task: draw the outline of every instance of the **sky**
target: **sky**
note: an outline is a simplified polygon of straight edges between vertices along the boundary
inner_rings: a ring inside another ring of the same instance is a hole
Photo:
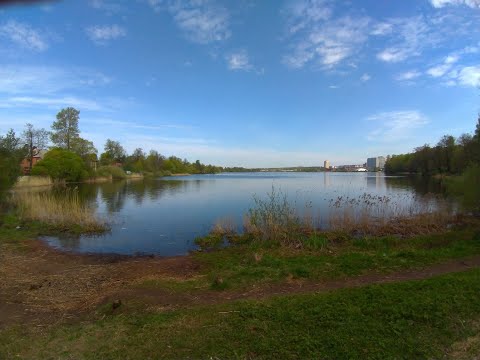
[[[268,167],[295,166],[321,166],[326,159],[333,165],[365,163],[367,157],[404,153],[426,143],[433,145],[445,134],[457,135],[473,132],[480,109],[480,0],[161,0],[67,0],[7,5],[0,0],[0,135],[12,128],[20,134],[26,122],[48,130],[60,109],[71,106],[79,110],[81,137],[93,141],[100,154],[107,138],[119,141],[129,153],[139,147],[147,152],[153,148],[161,153],[223,166]]]

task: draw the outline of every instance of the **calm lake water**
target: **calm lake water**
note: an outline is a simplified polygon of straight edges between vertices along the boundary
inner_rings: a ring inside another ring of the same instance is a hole
[[[183,255],[196,248],[194,242],[195,237],[206,234],[219,219],[228,219],[241,229],[244,214],[255,205],[254,196],[263,199],[274,189],[287,195],[289,201],[297,207],[299,212],[307,211],[325,227],[336,199],[357,199],[364,194],[375,196],[387,196],[391,199],[390,206],[395,207],[435,206],[439,200],[428,194],[441,192],[438,184],[421,182],[409,178],[387,177],[380,173],[237,173],[232,174],[203,175],[124,181],[101,184],[83,184],[78,187],[82,199],[95,208],[98,216],[107,219],[111,226],[111,231],[100,236],[58,237],[48,237],[44,239],[52,246],[70,251],[86,253],[149,254],[168,256]]]

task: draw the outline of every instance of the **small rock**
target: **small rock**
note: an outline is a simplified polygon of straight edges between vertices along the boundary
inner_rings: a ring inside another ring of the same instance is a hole
[[[113,301],[112,305],[112,309],[114,310],[118,308],[122,305],[122,303],[120,299],[117,299]]]

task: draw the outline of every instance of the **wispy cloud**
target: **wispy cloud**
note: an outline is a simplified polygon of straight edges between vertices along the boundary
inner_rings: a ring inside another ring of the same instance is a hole
[[[411,70],[396,75],[394,78],[398,81],[403,82],[407,81],[408,82],[412,81],[417,78],[423,75],[422,74],[422,73],[416,70]]]
[[[427,117],[420,112],[415,110],[411,110],[407,111],[400,111],[384,112],[378,113],[367,118],[368,122],[372,122],[373,128],[367,136],[368,141],[387,142],[395,143],[410,138],[415,130],[426,125],[429,121]]]
[[[227,39],[231,36],[230,25],[230,16],[228,10],[223,6],[218,4],[211,0],[187,0],[183,1],[171,0],[148,0],[148,2],[155,11],[161,11],[166,10],[171,14],[175,22],[189,40],[196,43],[206,44],[223,41]]]
[[[57,109],[70,106],[86,110],[95,111],[106,110],[104,106],[100,105],[97,101],[71,96],[61,97],[42,97],[24,96],[22,97],[13,97],[2,99],[0,101],[0,108],[13,108],[17,109],[19,108],[40,107],[53,109]]]
[[[165,131],[165,129],[191,130],[197,127],[190,125],[185,124],[169,123],[157,123],[153,125],[149,124],[142,124],[137,122],[131,121],[127,121],[115,120],[104,118],[97,118],[90,121],[90,122],[95,124],[100,125],[118,128],[129,129],[138,129],[160,131]],[[90,120],[85,120],[88,122]]]
[[[442,8],[442,7],[454,5],[454,6],[463,5],[473,8],[480,8],[480,0],[430,0],[430,4],[431,3],[433,7],[438,8]]]
[[[235,71],[249,71],[253,69],[253,67],[251,63],[250,64],[249,56],[246,50],[242,50],[235,52],[228,55],[226,57],[227,64],[229,69]]]
[[[362,46],[368,39],[368,30],[371,19],[364,16],[354,17],[349,15],[338,18],[332,18],[333,8],[330,1],[318,0],[298,0],[288,7],[285,12],[287,19],[287,34],[293,43],[290,53],[283,57],[283,63],[292,68],[301,68],[308,64],[318,65],[325,69],[330,69],[343,63],[358,53]]]
[[[118,25],[114,24],[115,25],[101,25],[91,26],[86,28],[86,32],[90,39],[97,44],[104,45],[109,41],[124,37],[127,35],[126,29]]]
[[[389,33],[379,33],[376,35],[389,35],[388,42],[391,44],[377,54],[377,58],[382,61],[390,63],[396,63],[421,54],[423,50],[423,48],[438,42],[439,40],[435,33],[432,34],[431,28],[423,16],[417,16],[409,18],[399,18],[391,19],[387,22],[383,23],[385,27],[387,25],[393,30]]]
[[[28,66],[14,65],[5,65],[0,68],[0,93],[13,95],[20,94],[49,94],[61,91],[79,89],[87,87],[108,85],[112,80],[103,74],[90,69],[78,68],[67,68],[48,66],[40,66],[32,65]]]
[[[367,81],[371,80],[371,76],[368,73],[364,73],[360,78],[361,81],[364,82],[369,82]]]
[[[6,39],[8,41],[28,50],[41,52],[46,50],[49,46],[45,37],[40,30],[36,29],[25,23],[18,22],[13,20],[7,22],[0,25],[0,38]]]
[[[121,12],[126,10],[126,8],[124,5],[117,2],[112,1],[108,0],[89,0],[89,4],[92,8],[106,12],[108,14],[112,14]]]
[[[444,76],[454,65],[459,59],[459,55],[449,55],[444,59],[442,63],[430,68],[427,70],[427,74],[431,76],[432,77],[436,78]]]
[[[467,87],[480,87],[480,65],[476,66],[468,66],[460,67],[448,74],[449,80],[446,85],[459,85]]]

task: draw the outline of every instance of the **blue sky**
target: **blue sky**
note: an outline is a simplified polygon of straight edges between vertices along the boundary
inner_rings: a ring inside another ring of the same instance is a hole
[[[49,129],[60,108],[72,106],[80,110],[81,137],[92,140],[101,153],[106,138],[120,141],[129,152],[138,147],[157,150],[163,154],[227,166],[317,166],[327,159],[333,164],[363,163],[367,157],[407,152],[424,143],[435,144],[442,135],[472,132],[480,109],[480,0],[370,0],[348,1],[320,0],[243,0],[231,1],[209,0],[70,0],[36,4],[0,7],[0,134],[12,127],[20,132],[26,122]]]

